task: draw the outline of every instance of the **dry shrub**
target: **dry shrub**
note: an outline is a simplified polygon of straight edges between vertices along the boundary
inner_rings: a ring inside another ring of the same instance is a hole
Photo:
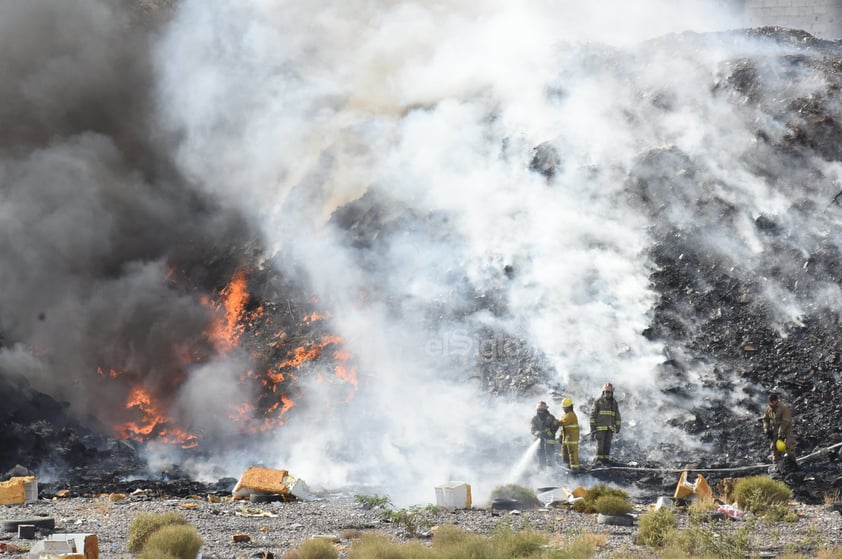
[[[145,550],[138,556],[144,559],[179,559],[175,556],[160,550]]]
[[[598,550],[606,544],[609,535],[603,533],[601,534],[583,533],[571,539],[562,542],[558,548],[559,552],[541,556],[544,557],[557,557],[565,559],[589,559],[593,558]]]
[[[361,537],[363,533],[363,531],[359,529],[350,528],[343,530],[340,534],[340,539],[351,540],[357,539]]]
[[[141,559],[159,559],[163,557],[173,557],[177,559],[196,559],[203,542],[201,536],[193,526],[186,524],[172,524],[162,527],[152,533],[147,540],[140,555]]]
[[[495,531],[490,539],[483,542],[487,551],[484,555],[474,554],[468,557],[498,557],[502,558],[527,557],[535,557],[539,551],[545,547],[549,539],[548,534],[537,532],[530,528],[514,530],[510,525],[500,525]]]
[[[630,513],[633,509],[632,504],[626,499],[622,497],[614,495],[604,495],[596,499],[594,506],[597,512],[604,515],[617,516],[621,516]]]
[[[782,505],[792,500],[793,494],[786,484],[766,476],[751,476],[738,480],[734,487],[733,498],[739,508],[761,516],[775,505]]]
[[[677,524],[674,514],[670,509],[664,508],[644,513],[638,519],[638,528],[637,544],[653,547],[663,547],[673,536],[676,531]]]
[[[337,549],[328,541],[324,539],[312,538],[302,543],[298,550],[298,559],[337,559],[339,554]]]
[[[831,491],[826,491],[824,494],[824,504],[828,505],[832,505],[842,503],[842,493],[839,489],[835,489]]]
[[[172,525],[182,525],[187,524],[187,520],[180,514],[173,512],[159,514],[153,513],[142,513],[130,524],[127,546],[129,551],[133,553],[137,553],[141,551],[149,537],[156,531],[165,526]]]
[[[720,500],[728,504],[733,503],[733,490],[739,478],[728,477],[723,479],[717,483],[716,487]]]
[[[714,530],[711,525],[692,522],[687,528],[680,530],[674,530],[669,536],[659,556],[664,557],[684,557],[696,559],[744,559],[752,556],[751,541],[752,533],[756,528],[749,523],[742,523],[739,528],[733,531]]]
[[[354,541],[348,551],[347,555],[348,559],[365,559],[380,558],[382,559],[391,558],[395,559],[405,557],[419,557],[423,553],[428,552],[427,548],[417,540],[402,544],[393,541],[381,534],[365,534],[358,540]]]
[[[628,494],[624,491],[618,488],[613,488],[604,483],[600,483],[587,489],[582,499],[574,502],[573,509],[578,512],[589,513],[597,512],[596,505],[596,501],[602,497],[609,496],[619,497],[624,500],[628,500]]]

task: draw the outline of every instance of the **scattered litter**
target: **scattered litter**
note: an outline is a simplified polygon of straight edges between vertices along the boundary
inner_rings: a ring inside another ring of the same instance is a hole
[[[662,508],[673,509],[674,507],[674,502],[673,498],[661,496],[657,500],[654,509],[658,510]]]
[[[0,553],[7,553],[14,554],[20,552],[20,547],[15,544],[3,542],[0,542]]]
[[[737,520],[744,520],[747,513],[732,505],[720,505],[717,511],[731,518]]]
[[[236,509],[235,513],[237,516],[252,517],[277,517],[277,515],[273,513],[259,509],[242,506]]]
[[[67,533],[55,534],[34,544],[29,553],[29,559],[58,559],[67,557],[69,559],[98,559],[99,555],[98,540],[97,535],[84,533],[77,534]]]
[[[557,487],[537,494],[537,498],[546,506],[548,507],[556,505],[560,503],[569,503],[570,492],[566,489],[561,487]]]
[[[681,474],[675,490],[674,499],[686,499],[692,494],[704,500],[713,500],[713,492],[710,486],[702,475],[698,474],[695,482],[690,484],[687,480],[688,471],[684,470]]]
[[[309,488],[304,480],[289,475],[284,478],[284,483],[287,489],[288,493],[303,501],[313,500],[313,497]]]
[[[339,536],[331,534],[315,534],[311,536],[311,539],[317,539],[324,540],[328,541],[332,543],[339,543],[341,540]]]

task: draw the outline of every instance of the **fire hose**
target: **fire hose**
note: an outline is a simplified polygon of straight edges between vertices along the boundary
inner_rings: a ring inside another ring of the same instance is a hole
[[[689,469],[695,472],[719,472],[740,471],[767,468],[772,464],[765,463],[737,467],[719,468],[660,468],[637,466],[625,466],[615,465],[593,468],[589,471],[610,470],[623,470],[640,471],[663,472],[670,472],[679,473]],[[842,442],[840,442],[795,459],[796,463],[802,462],[813,457],[827,454],[834,449],[842,447]]]

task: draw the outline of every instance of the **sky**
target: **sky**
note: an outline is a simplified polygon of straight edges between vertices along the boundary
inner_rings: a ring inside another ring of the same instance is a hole
[[[653,406],[676,418],[688,411],[657,392],[657,366],[665,361],[665,346],[643,336],[658,296],[651,288],[653,219],[699,235],[699,243],[749,270],[764,248],[751,224],[756,215],[773,215],[797,231],[791,199],[744,162],[757,140],[740,104],[711,92],[737,56],[772,56],[749,40],[704,44],[692,33],[735,29],[740,20],[706,2],[600,2],[598,7],[570,2],[320,2],[183,0],[153,22],[107,1],[37,1],[0,7],[0,70],[14,78],[0,83],[0,215],[3,292],[0,296],[0,372],[20,375],[107,424],[122,416],[125,379],[170,391],[172,414],[202,426],[206,444],[219,441],[214,461],[183,462],[199,477],[235,476],[253,462],[286,470],[315,487],[356,487],[390,495],[397,505],[430,502],[437,484],[464,479],[479,502],[504,481],[540,485],[548,481],[518,467],[531,443],[528,425],[538,400],[549,400],[556,415],[561,394],[573,398],[582,424],[602,382],[614,382],[630,435],[659,461],[658,442],[666,438],[698,450],[699,443],[647,418]],[[233,430],[218,411],[247,391],[237,380],[253,365],[246,351],[217,355],[200,336],[212,313],[195,295],[173,286],[173,273],[212,290],[214,251],[255,235],[267,249],[266,268],[301,282],[329,310],[329,326],[355,361],[360,382],[351,401],[325,408],[336,387],[301,378],[308,404],[294,407],[286,424],[252,448],[225,449]],[[519,340],[545,360],[549,382],[519,396],[490,397],[474,381],[479,363],[493,355],[514,361],[505,340]],[[389,227],[362,246],[352,243],[334,213],[350,204],[375,204]],[[770,281],[769,297],[779,303],[781,323],[797,319],[802,309]],[[541,144],[558,158],[552,173],[541,174],[529,165]],[[201,363],[173,363],[173,342],[200,348]],[[173,460],[168,444],[148,445],[152,465]],[[795,85],[769,77],[770,87],[814,89],[822,83],[808,76]],[[739,208],[725,225],[710,199]],[[711,368],[700,364],[687,381],[700,386]],[[629,188],[630,176],[648,180],[644,193]],[[642,208],[652,198],[664,201],[657,215]],[[761,123],[773,137],[785,133],[775,122]],[[477,302],[487,295],[499,302],[497,309]]]

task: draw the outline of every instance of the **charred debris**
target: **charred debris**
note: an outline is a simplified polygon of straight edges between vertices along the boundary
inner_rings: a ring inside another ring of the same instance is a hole
[[[765,247],[751,271],[698,243],[694,222],[679,224],[663,218],[662,199],[685,196],[684,182],[704,183],[711,180],[704,166],[673,146],[640,153],[626,180],[626,197],[650,218],[653,243],[649,256],[655,265],[650,282],[660,297],[643,336],[664,342],[668,350],[659,369],[663,392],[684,400],[693,418],[676,426],[715,448],[697,467],[744,466],[768,460],[766,442],[759,429],[722,403],[703,398],[682,383],[688,369],[704,362],[714,371],[705,382],[717,390],[734,390],[738,378],[757,388],[741,394],[741,405],[761,417],[767,390],[780,390],[793,408],[801,457],[842,440],[842,340],[839,309],[810,307],[808,295],[819,286],[842,283],[841,230],[814,233],[812,250],[805,254],[795,240],[797,234],[768,216],[757,215],[754,226]],[[657,39],[653,45],[671,41],[696,42],[700,49],[709,42],[728,42],[737,34],[791,47],[788,55],[734,59],[723,65],[711,93],[743,106],[746,114],[756,120],[756,151],[744,154],[746,166],[764,174],[773,187],[811,192],[829,180],[810,163],[815,157],[830,162],[842,162],[842,44],[817,39],[803,32],[774,28],[706,35],[688,34]],[[0,376],[5,403],[0,409],[0,471],[12,473],[17,464],[34,471],[45,466],[63,472],[64,485],[80,490],[131,491],[130,478],[153,479],[175,495],[196,492],[197,486],[180,471],[148,472],[139,457],[140,442],[116,439],[94,421],[84,422],[72,418],[65,405],[29,387],[25,381]],[[320,322],[303,322],[300,317],[321,311],[303,290],[266,276],[252,295],[263,312],[245,332],[244,344],[270,362],[285,358],[303,340],[314,342],[326,334]],[[385,231],[418,229],[435,236],[437,215],[414,215],[396,202],[368,195],[336,211],[332,219],[347,235],[349,248],[370,251]],[[517,352],[507,352],[504,359],[478,362],[476,382],[495,395],[525,394],[547,380],[545,360],[522,340],[510,340]],[[842,491],[842,458],[838,449],[803,462],[800,470],[783,474],[800,499],[819,503],[826,494]],[[809,312],[782,330],[761,293],[765,276],[776,277]],[[803,98],[766,77],[808,67],[826,82],[826,89]],[[683,200],[687,209],[720,221],[727,230],[734,213],[731,201],[718,197],[712,183],[709,197]],[[504,301],[493,292],[475,294],[476,307],[430,309],[430,321],[445,313],[506,312]],[[565,161],[550,145],[538,145],[530,166],[549,180]],[[616,473],[610,478],[653,488],[670,487],[675,475]],[[808,215],[829,212],[842,216],[841,188],[820,207],[807,199],[791,210]],[[655,110],[670,111],[670,92],[642,92],[640,101],[652,103]],[[632,443],[619,444],[617,459],[646,465]],[[501,283],[518,273],[511,264],[500,270]],[[220,480],[218,490],[230,491],[231,480]],[[764,166],[770,157],[780,163],[773,171]],[[773,123],[786,131],[776,135],[766,128]],[[286,334],[270,339],[261,338],[267,332]],[[44,483],[45,492],[61,486]]]

